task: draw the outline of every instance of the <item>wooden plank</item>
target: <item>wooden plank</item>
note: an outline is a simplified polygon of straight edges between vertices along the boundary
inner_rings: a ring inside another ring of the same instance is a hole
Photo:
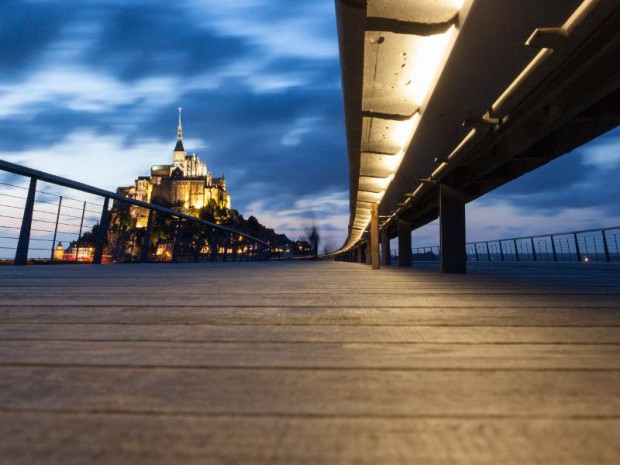
[[[432,344],[326,343],[322,344],[300,343],[209,343],[141,342],[136,341],[120,342],[48,341],[3,341],[0,345],[0,365],[57,365],[180,367],[229,367],[367,369],[582,369],[620,369],[620,345],[608,345],[504,344],[491,346],[483,344]]]
[[[410,371],[388,370],[379,374],[371,370],[319,370],[212,369],[112,368],[0,367],[0,412],[37,411],[87,413],[107,411],[148,414],[241,415],[268,415],[394,418],[504,416],[527,418],[533,417],[620,418],[620,371],[461,371]]]
[[[321,307],[276,307],[266,306],[258,307],[244,306],[216,307],[184,306],[181,302],[180,306],[169,306],[149,304],[144,306],[53,306],[0,306],[0,323],[38,323],[47,324],[70,323],[97,324],[169,324],[272,325],[371,326],[418,325],[467,326],[535,326],[620,326],[620,306],[575,308],[549,305],[540,307],[530,306],[458,306],[360,307],[356,308],[327,306]],[[511,300],[505,304],[515,305]]]
[[[413,463],[445,465],[459,463],[474,465],[495,465],[499,463],[513,465],[551,464],[578,465],[590,464],[617,465],[620,424],[619,419],[578,420],[568,419],[543,419],[527,420],[496,418],[455,419],[451,418],[393,420],[370,418],[277,418],[226,416],[221,417],[128,415],[102,414],[89,415],[59,414],[25,414],[5,413],[0,424],[0,454],[9,465],[25,464],[100,465],[118,464],[193,465],[238,463],[264,465],[328,464],[357,465],[409,465]],[[28,444],[27,450],[20,449],[19,444]]]
[[[120,306],[124,305],[137,306],[151,305],[156,306],[191,306],[198,305],[202,307],[237,306],[260,307],[264,306],[329,307],[356,307],[360,308],[381,307],[501,307],[510,301],[514,307],[548,306],[553,307],[598,307],[619,308],[620,293],[602,293],[595,291],[586,293],[548,292],[543,294],[512,292],[505,292],[497,294],[485,292],[444,294],[440,292],[415,294],[379,293],[363,293],[344,290],[339,293],[290,292],[272,293],[232,293],[226,292],[212,293],[196,292],[158,293],[156,301],[152,292],[140,291],[124,294],[100,292],[96,293],[66,292],[56,295],[13,292],[3,294],[3,306],[47,306],[52,305],[75,306],[89,305],[106,306]]]
[[[0,340],[56,340],[79,341],[152,341],[199,342],[310,342],[318,343],[331,342],[385,343],[486,344],[528,343],[547,344],[620,344],[620,327],[528,327],[442,326],[379,326],[305,325],[301,326],[277,325],[245,325],[171,324],[62,324],[33,323],[29,324],[0,324]]]

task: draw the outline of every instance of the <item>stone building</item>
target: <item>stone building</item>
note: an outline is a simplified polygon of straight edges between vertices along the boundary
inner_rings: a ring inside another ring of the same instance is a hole
[[[149,176],[141,176],[136,179],[133,186],[119,187],[116,192],[121,195],[145,202],[150,202],[172,207],[181,207],[186,212],[190,213],[203,207],[214,201],[217,207],[231,209],[231,199],[227,190],[225,177],[213,178],[205,163],[196,154],[188,155],[183,144],[181,113],[181,108],[179,108],[179,115],[177,141],[173,153],[172,165],[152,165]],[[146,215],[142,215],[137,211],[138,222],[140,227]]]

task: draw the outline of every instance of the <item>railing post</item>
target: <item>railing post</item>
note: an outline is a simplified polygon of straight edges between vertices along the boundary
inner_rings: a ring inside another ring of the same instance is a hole
[[[37,178],[33,176],[30,181],[20,232],[14,261],[14,265],[26,265],[28,253],[34,206],[36,190]]]
[[[516,239],[513,239],[514,250],[515,252],[516,261],[519,262],[520,260],[519,254],[518,251]]]
[[[178,262],[179,256],[179,245],[181,237],[182,226],[182,222],[180,218],[179,217],[177,224],[177,228],[173,245],[173,249],[172,260],[174,263]]]
[[[87,202],[85,200],[83,203],[83,208],[78,236],[78,238],[76,244],[76,261],[79,261],[80,243],[80,238],[82,237],[82,233],[85,214],[85,211]]]
[[[577,233],[573,233],[575,243],[576,251],[576,257],[578,262],[580,262],[582,261],[581,256],[580,249],[579,247]]]
[[[228,253],[229,237],[228,233],[225,233],[225,238],[223,242],[224,251],[223,256],[223,260],[225,263],[228,259]]]
[[[109,223],[110,213],[108,208],[109,206],[109,197],[105,197],[101,215],[101,217],[97,234],[96,241],[95,249],[93,259],[93,264],[101,264],[102,262],[103,250],[107,233]]]
[[[474,248],[475,255],[476,259],[476,262],[480,262],[478,248],[476,243],[473,244]]]
[[[60,214],[61,210],[63,196],[59,196],[59,201],[56,220],[54,233],[52,241],[51,256],[52,257],[50,257],[53,262],[54,259],[54,253],[56,245],[56,241],[58,228]]]
[[[489,243],[487,242],[485,242],[487,254],[487,258],[490,263],[491,261],[491,257],[489,247]]]
[[[533,261],[537,261],[537,257],[535,248],[535,244],[533,238],[534,237],[530,237],[531,245],[532,249],[532,253]]]
[[[552,252],[553,261],[555,262],[559,261],[557,259],[557,253],[553,235],[550,236],[551,240]]]
[[[148,256],[150,245],[150,238],[152,227],[154,212],[153,210],[149,209],[149,211],[145,233],[141,250],[140,261],[142,263],[148,262]]]
[[[194,260],[197,264],[200,260],[200,254],[202,246],[202,238],[203,234],[202,229],[198,229],[196,239],[196,245],[194,253]]]
[[[603,240],[604,252],[606,262],[610,262],[611,260],[607,242],[605,230],[601,230]]]
[[[211,259],[210,257],[211,262],[215,262],[217,261],[218,249],[218,241],[216,241],[217,232],[213,228],[212,233],[210,239]]]
[[[502,241],[499,241],[499,245],[500,255],[501,261],[504,262],[505,260],[504,252],[503,249],[502,245]]]

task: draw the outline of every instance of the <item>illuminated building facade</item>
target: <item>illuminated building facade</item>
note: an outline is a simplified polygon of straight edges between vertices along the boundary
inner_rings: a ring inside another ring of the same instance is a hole
[[[183,141],[181,114],[181,108],[179,108],[179,115],[177,141],[173,153],[172,165],[152,165],[150,176],[142,176],[136,179],[133,186],[119,187],[116,192],[121,195],[145,202],[150,202],[175,207],[181,207],[188,212],[199,209],[213,201],[217,207],[231,209],[231,199],[226,187],[225,177],[213,178],[204,161],[203,163],[196,154],[188,155],[184,148]],[[145,215],[141,215],[137,211],[138,223],[144,222]]]

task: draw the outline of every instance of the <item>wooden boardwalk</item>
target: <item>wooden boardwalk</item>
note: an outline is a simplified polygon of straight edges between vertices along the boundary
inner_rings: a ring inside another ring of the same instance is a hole
[[[297,464],[397,465],[402,464],[620,464],[620,267],[612,265],[477,266],[467,275],[440,275],[434,270],[384,269],[376,273],[363,265],[340,263],[280,263],[0,267],[0,464],[34,464],[90,465]]]

